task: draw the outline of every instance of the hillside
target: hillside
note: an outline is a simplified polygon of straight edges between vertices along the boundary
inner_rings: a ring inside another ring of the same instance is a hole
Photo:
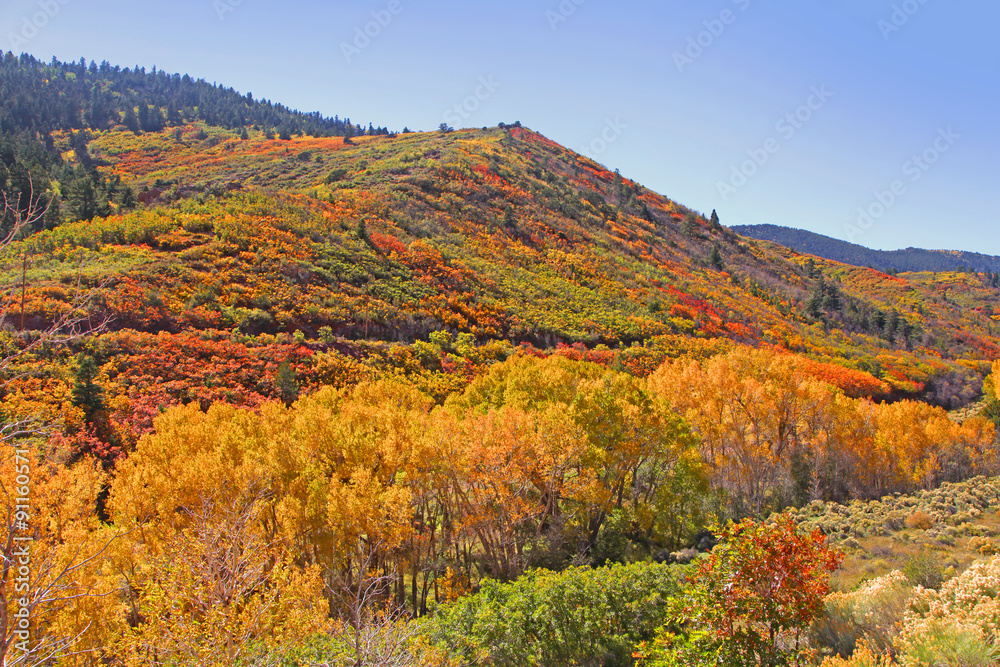
[[[150,342],[168,340],[188,355],[197,338],[224,342],[222,358],[235,361],[267,352],[261,371],[271,379],[283,359],[292,364],[303,387],[318,383],[317,353],[335,352],[355,362],[431,375],[429,391],[443,398],[502,350],[525,343],[541,348],[578,344],[588,355],[646,374],[664,360],[719,339],[782,348],[874,376],[891,396],[921,396],[950,408],[976,398],[990,361],[1000,355],[993,309],[999,291],[978,275],[959,272],[893,277],[878,271],[810,259],[776,246],[746,240],[688,209],[522,127],[364,137],[268,139],[265,132],[187,123],[158,132],[135,133],[123,127],[93,133],[86,147],[97,177],[134,191],[136,210],[117,213],[120,203],[97,201],[110,215],[59,224],[9,248],[10,256],[28,255],[25,325],[38,328],[67,306],[80,270],[87,284],[101,284],[93,318],[110,317],[101,360],[116,367],[155,368],[167,347],[149,348]],[[276,395],[272,379],[248,381],[216,369],[215,385],[246,386],[250,402]],[[157,406],[219,392],[180,376],[171,398],[156,399]],[[78,162],[72,132],[54,132],[54,148],[70,166]],[[146,386],[128,373],[113,376],[122,396]],[[453,343],[431,348],[420,342],[437,332]],[[411,346],[403,356],[389,351],[392,342]],[[174,375],[170,364],[151,375]]]
[[[0,555],[11,563],[30,532],[33,598],[13,596],[14,579],[0,583],[9,619],[29,607],[33,642],[75,664],[260,664],[522,664],[624,667],[717,663],[722,645],[709,637],[720,589],[733,581],[779,581],[787,590],[764,612],[783,616],[801,598],[794,625],[770,626],[767,664],[776,664],[818,615],[840,556],[826,536],[850,550],[853,561],[837,581],[845,587],[940,543],[954,548],[952,568],[992,549],[1000,451],[991,417],[1000,414],[1000,339],[995,278],[969,271],[886,273],[800,253],[772,242],[752,240],[517,123],[475,130],[392,133],[296,112],[187,77],[7,57],[0,72],[18,97],[0,99],[0,173],[6,241],[0,242],[0,440],[16,444],[0,462],[0,487],[12,490]],[[761,618],[747,606],[728,626],[761,630]],[[719,543],[715,552],[688,568],[678,564]],[[16,630],[0,631],[0,664]],[[752,586],[736,594],[755,605],[763,599]],[[796,506],[788,518],[768,525],[764,517]],[[195,95],[199,103],[179,105],[175,95]],[[104,92],[113,101],[95,116]]]
[[[874,250],[855,244],[804,230],[764,224],[735,226],[731,229],[737,233],[750,238],[774,242],[800,252],[860,267],[869,267],[888,272],[959,272],[966,271],[995,273],[1000,272],[1000,257],[962,251],[930,250],[911,248],[889,251]],[[991,283],[999,279],[991,277]]]

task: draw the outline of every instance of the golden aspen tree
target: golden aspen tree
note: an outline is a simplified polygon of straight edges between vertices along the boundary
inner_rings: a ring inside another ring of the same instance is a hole
[[[94,509],[106,477],[99,464],[86,458],[69,467],[61,459],[42,456],[42,444],[21,442],[14,446],[5,445],[0,463],[0,490],[5,506],[0,527],[0,665],[39,665],[74,655],[95,655],[95,639],[101,608],[108,604],[111,591],[100,576],[103,558],[118,532],[102,528]]]

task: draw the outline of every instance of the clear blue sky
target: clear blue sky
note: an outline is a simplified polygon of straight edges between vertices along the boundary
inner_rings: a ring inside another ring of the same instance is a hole
[[[518,121],[698,211],[718,210],[725,225],[770,223],[804,228],[878,248],[917,247],[966,249],[1000,255],[998,234],[1000,133],[997,120],[1000,97],[1000,4],[993,0],[675,0],[665,2],[590,0],[371,0],[347,3],[293,0],[4,0],[0,13],[0,47],[5,51],[46,4],[51,15],[34,19],[43,26],[19,48],[41,58],[102,60],[190,74],[298,108],[399,129],[435,129],[441,122],[470,127]],[[366,25],[373,38],[355,40]],[[862,207],[872,216],[858,222]]]

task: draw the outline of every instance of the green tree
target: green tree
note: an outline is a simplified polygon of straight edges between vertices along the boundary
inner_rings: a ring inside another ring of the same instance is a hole
[[[134,191],[130,186],[126,185],[119,193],[117,200],[117,204],[121,212],[135,208],[136,204],[136,200]]]
[[[100,414],[104,412],[106,408],[104,401],[104,389],[99,385],[95,383],[99,370],[96,362],[92,356],[81,356],[78,361],[78,368],[75,374],[75,381],[72,393],[72,404],[83,409],[87,426],[93,425]]]
[[[983,388],[984,397],[986,401],[986,406],[983,411],[984,416],[1000,427],[1000,401],[997,390],[1000,385],[1000,361],[993,363],[991,376],[990,374],[984,383]]]
[[[127,128],[135,134],[141,134],[140,122],[135,110],[132,106],[126,108],[124,115],[123,123]]]
[[[645,563],[597,568],[572,568],[557,573],[544,570],[533,570],[509,584],[487,579],[479,592],[443,606],[440,611],[423,629],[430,642],[442,649],[458,664],[472,664],[502,667],[579,665],[590,667],[622,667],[633,664],[631,657],[634,644],[652,639],[658,626],[668,619],[669,608],[663,602],[679,592],[681,571],[674,566]]]
[[[511,205],[508,204],[505,209],[504,216],[504,225],[508,228],[512,229],[516,227],[517,221],[514,211]]]
[[[699,225],[697,220],[697,216],[693,213],[689,213],[685,218],[683,225],[683,233],[687,236],[692,237],[697,236]]]
[[[97,213],[97,194],[90,176],[84,176],[74,180],[70,186],[68,200],[74,219],[83,220],[91,220]]]
[[[710,226],[713,231],[722,231],[722,228],[719,217],[715,209],[713,209],[710,220]]]
[[[295,371],[287,361],[278,366],[275,377],[275,384],[279,395],[286,405],[291,405],[298,397],[300,390],[300,386]]]
[[[710,262],[713,267],[720,271],[724,269],[724,264],[722,256],[718,245],[714,244],[710,256]]]

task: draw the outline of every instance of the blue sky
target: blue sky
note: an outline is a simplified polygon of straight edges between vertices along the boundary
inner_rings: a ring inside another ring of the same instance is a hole
[[[803,228],[877,248],[920,247],[965,249],[1000,255],[1000,238],[997,234],[1000,76],[1000,4],[993,0],[677,0],[663,2],[590,0],[366,0],[352,3],[285,0],[5,0],[0,11],[0,47],[48,58],[97,60],[191,74],[297,108],[398,129],[434,129],[444,120],[455,126],[477,127],[516,120],[698,211],[717,209],[726,225],[771,223]]]

